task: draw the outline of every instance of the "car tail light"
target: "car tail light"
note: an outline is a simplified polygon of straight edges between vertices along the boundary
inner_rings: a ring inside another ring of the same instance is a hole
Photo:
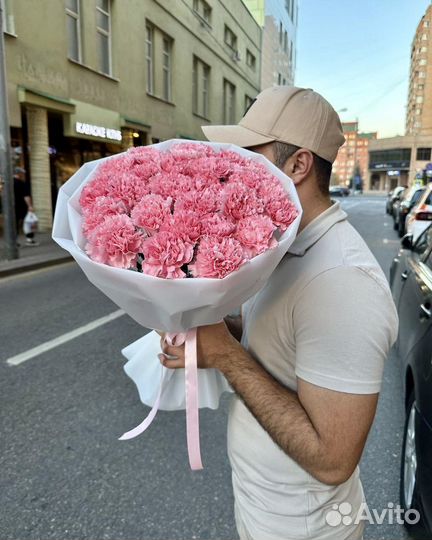
[[[417,212],[415,215],[415,220],[420,221],[432,221],[432,213],[428,212]]]

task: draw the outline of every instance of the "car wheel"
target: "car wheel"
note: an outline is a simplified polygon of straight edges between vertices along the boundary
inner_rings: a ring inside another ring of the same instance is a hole
[[[396,220],[395,218],[393,224],[393,229],[396,230],[398,230],[399,225],[397,221]]]
[[[415,426],[416,416],[416,405],[414,391],[410,395],[407,408],[404,432],[402,451],[400,482],[400,500],[402,508],[406,511],[411,510],[415,510],[419,512],[417,481],[416,483],[418,469],[417,465],[416,438]],[[414,539],[424,539],[425,530],[420,519],[419,524],[409,524],[404,520],[405,527],[409,530]]]

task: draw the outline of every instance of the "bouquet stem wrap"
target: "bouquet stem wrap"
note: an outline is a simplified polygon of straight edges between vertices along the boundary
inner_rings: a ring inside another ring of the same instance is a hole
[[[186,409],[187,446],[190,466],[192,470],[199,470],[203,469],[200,449],[199,426],[198,387],[197,354],[197,329],[194,328],[184,333],[170,333],[166,335],[165,340],[171,346],[178,346],[185,345],[185,385]],[[133,429],[123,434],[119,440],[128,440],[134,438],[144,432],[151,424],[155,417],[159,407],[161,396],[166,378],[165,375],[168,369],[164,368],[159,389],[156,400],[150,412],[143,422]]]

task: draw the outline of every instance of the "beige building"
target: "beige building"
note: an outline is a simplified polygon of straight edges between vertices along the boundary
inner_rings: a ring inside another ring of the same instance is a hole
[[[407,135],[383,139],[371,140],[369,144],[369,174],[366,189],[379,190],[383,190],[387,191],[399,185],[411,185],[416,182],[423,183],[427,166],[431,164],[432,141],[432,137],[427,135]]]
[[[149,144],[171,138],[202,139],[201,124],[237,122],[260,89],[261,28],[241,0],[37,0],[0,0],[5,8],[5,35],[9,112],[14,165],[25,167],[31,186],[34,205],[43,229],[50,229],[58,189],[84,162],[118,152],[132,145]]]
[[[430,5],[421,20],[418,26],[412,43],[409,91],[406,119],[406,133],[410,135],[421,134],[427,134],[432,135],[432,5]]]
[[[294,85],[296,61],[296,39],[298,20],[298,0],[243,0],[263,30],[261,86],[263,89],[275,85]]]

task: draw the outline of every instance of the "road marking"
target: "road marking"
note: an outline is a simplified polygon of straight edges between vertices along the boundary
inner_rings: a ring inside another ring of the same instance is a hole
[[[29,350],[12,357],[6,360],[7,365],[16,366],[30,359],[40,355],[61,345],[95,329],[124,315],[126,313],[122,310],[118,310],[106,316],[102,317],[53,339],[43,343]]]
[[[384,244],[388,244],[389,242],[390,241],[386,238],[383,238],[383,242]]]

